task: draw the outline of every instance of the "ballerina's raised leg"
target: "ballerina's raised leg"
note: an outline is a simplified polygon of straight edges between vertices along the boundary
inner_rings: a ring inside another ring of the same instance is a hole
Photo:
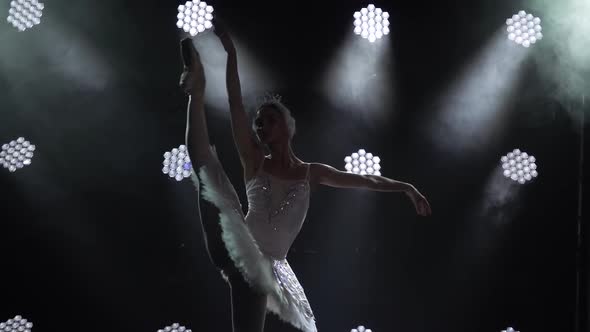
[[[199,196],[198,203],[199,213],[207,251],[211,261],[227,278],[231,291],[232,323],[234,332],[263,332],[266,312],[266,295],[253,289],[238,270],[231,259],[222,237],[223,233],[219,220],[220,210],[202,196],[208,193],[201,193],[198,177],[194,174],[193,179],[196,185]],[[240,208],[237,195],[223,172],[214,150],[210,146],[204,106],[204,91],[206,83],[202,64],[198,52],[192,47],[191,58],[192,56],[191,67],[186,67],[181,76],[180,85],[189,96],[187,111],[186,145],[195,171],[199,172],[201,179],[204,174],[203,169],[209,167],[210,173],[207,177],[212,177],[221,182],[223,187],[226,188],[223,198],[212,198],[218,200],[226,200],[235,209]]]

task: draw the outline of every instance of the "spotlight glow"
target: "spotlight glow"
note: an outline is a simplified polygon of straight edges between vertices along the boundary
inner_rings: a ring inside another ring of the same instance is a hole
[[[388,12],[384,12],[381,8],[376,8],[372,3],[365,8],[362,8],[361,10],[354,13],[354,33],[361,36],[362,38],[367,39],[372,43],[384,36],[389,34],[389,16]]]
[[[40,24],[41,21],[42,11],[44,8],[44,4],[39,2],[38,0],[12,0],[10,4],[9,14],[7,18],[7,22],[20,31],[24,31],[31,28],[36,25]]]
[[[18,139],[2,145],[2,149],[0,152],[0,164],[11,172],[14,172],[31,164],[34,153],[36,147],[22,137],[19,137]]]
[[[501,163],[503,170],[503,175],[508,178],[521,184],[524,184],[528,181],[530,181],[538,176],[536,161],[535,157],[519,150],[520,149],[515,149],[506,155],[501,157]]]
[[[351,332],[372,332],[372,330],[371,329],[367,329],[363,326],[362,325],[360,326],[356,327],[358,328],[351,329]]]
[[[202,32],[213,27],[212,22],[214,9],[204,1],[196,0],[194,1],[188,1],[183,5],[178,5],[177,23],[177,27],[188,33],[193,37]]]
[[[173,326],[168,326],[163,329],[160,329],[156,332],[192,332],[192,330],[180,325],[179,323],[175,323],[171,325]]]
[[[9,319],[5,322],[0,323],[0,331],[5,332],[31,332],[32,326],[33,328],[33,323],[28,321],[18,314],[15,318]]]
[[[526,48],[530,47],[530,46],[543,38],[541,23],[540,17],[535,17],[531,14],[522,10],[506,20],[508,39]]]
[[[351,173],[365,175],[374,175],[381,176],[380,169],[381,169],[380,162],[381,161],[379,157],[375,156],[371,153],[367,153],[364,149],[361,149],[357,152],[353,153],[349,156],[345,157],[345,168],[347,173]]]
[[[182,181],[184,179],[189,177],[192,173],[192,165],[186,149],[186,145],[180,145],[180,146],[164,153],[164,158],[162,172],[170,177],[178,181]]]
[[[505,330],[502,330],[502,332],[520,332],[516,330],[511,327],[509,327]]]

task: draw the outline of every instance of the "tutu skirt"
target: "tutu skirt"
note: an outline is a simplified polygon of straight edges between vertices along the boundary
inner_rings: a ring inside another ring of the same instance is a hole
[[[264,254],[259,248],[246,223],[244,214],[237,194],[225,172],[217,156],[215,148],[211,146],[211,158],[199,170],[197,178],[194,171],[191,177],[195,186],[201,191],[202,198],[213,204],[220,210],[219,219],[222,231],[222,239],[231,259],[238,270],[252,288],[267,295],[267,309],[277,315],[282,320],[305,332],[316,332],[315,318],[303,289],[286,259],[278,260]]]

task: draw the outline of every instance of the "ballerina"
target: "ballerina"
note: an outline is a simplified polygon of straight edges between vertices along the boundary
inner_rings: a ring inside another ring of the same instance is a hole
[[[404,192],[412,201],[419,215],[426,216],[432,214],[428,201],[413,185],[381,176],[347,173],[325,164],[304,162],[294,154],[291,143],[295,130],[295,121],[286,107],[277,99],[267,100],[259,106],[253,125],[250,124],[242,100],[236,50],[229,34],[221,22],[217,21],[215,31],[227,54],[226,78],[233,137],[241,160],[248,201],[248,211],[245,216],[236,192],[219,161],[214,147],[210,146],[204,108],[205,76],[199,54],[191,44],[191,65],[184,68],[179,84],[189,96],[187,115],[186,146],[198,176],[193,173],[192,179],[200,195],[199,210],[207,251],[212,262],[221,272],[231,289],[232,322],[233,332],[263,332],[267,310],[275,313],[284,321],[305,332],[317,332],[314,316],[304,291],[286,259],[287,252],[301,229],[309,207],[311,185],[317,184],[340,188],[357,188],[387,192]],[[271,152],[266,156],[265,149]]]

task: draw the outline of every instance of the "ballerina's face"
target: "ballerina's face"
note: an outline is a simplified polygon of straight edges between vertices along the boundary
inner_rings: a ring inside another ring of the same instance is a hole
[[[276,142],[289,139],[287,125],[281,112],[271,106],[264,106],[258,110],[257,115],[254,121],[254,127],[257,135],[261,142],[265,144],[275,143]]]

